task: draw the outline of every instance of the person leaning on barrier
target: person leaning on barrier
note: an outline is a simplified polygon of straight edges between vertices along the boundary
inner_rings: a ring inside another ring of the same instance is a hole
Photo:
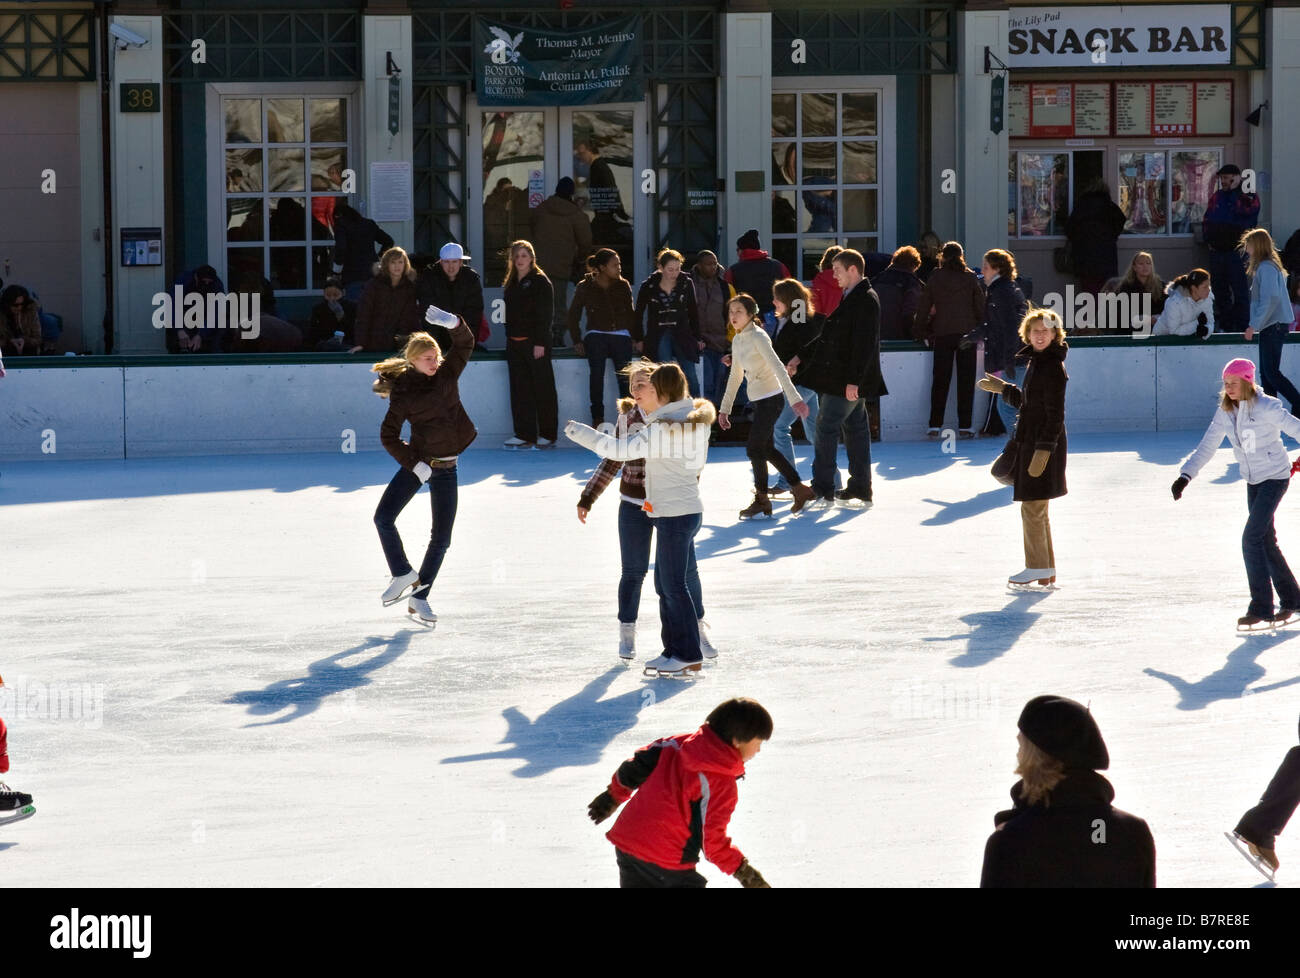
[[[1214,305],[1210,272],[1201,268],[1195,268],[1169,283],[1163,309],[1152,328],[1151,335],[1195,336],[1205,340],[1215,330]]]

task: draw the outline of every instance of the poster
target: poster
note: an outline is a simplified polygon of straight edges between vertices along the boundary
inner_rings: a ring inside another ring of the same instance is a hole
[[[1224,81],[1197,81],[1196,86],[1196,126],[1198,135],[1231,135],[1233,131],[1232,105],[1233,101],[1233,81]]]
[[[630,16],[563,31],[547,31],[475,18],[475,73],[479,106],[532,106],[581,105],[609,102],[640,102],[644,97],[642,26],[640,16]]]
[[[1011,138],[1029,136],[1029,85],[1025,83],[1012,83],[1009,89],[1006,110],[1007,127]]]
[[[1073,87],[1070,83],[1052,84],[1033,83],[1030,89],[1031,114],[1030,121],[1030,135],[1036,137],[1071,136],[1074,130],[1073,109]]]
[[[1111,95],[1109,82],[1098,84],[1076,84],[1074,88],[1075,123],[1073,135],[1082,137],[1109,136],[1111,129]]]
[[[1120,82],[1115,84],[1116,113],[1115,136],[1152,136],[1151,84],[1144,82]]]
[[[370,164],[370,200],[369,217],[378,222],[399,222],[413,220],[412,166],[410,162],[392,161],[388,162],[375,162]]]
[[[1158,136],[1179,135],[1191,135],[1194,131],[1195,84],[1191,82],[1171,81],[1158,81],[1153,84],[1153,133]]]
[[[544,201],[546,196],[545,189],[544,170],[535,168],[529,170],[528,187],[528,209],[534,209],[540,206]]]

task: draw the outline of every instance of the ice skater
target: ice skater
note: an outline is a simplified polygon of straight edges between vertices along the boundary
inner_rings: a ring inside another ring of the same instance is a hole
[[[737,780],[745,775],[745,766],[773,734],[771,714],[752,698],[733,698],[715,708],[697,732],[658,740],[639,750],[619,767],[608,788],[589,804],[588,815],[598,825],[625,802],[629,802],[606,836],[615,846],[621,888],[704,888],[708,881],[695,870],[702,848],[704,856],[746,888],[771,888],[726,834],[738,797]]]
[[[1287,336],[1294,318],[1286,286],[1286,272],[1269,232],[1262,228],[1255,228],[1244,233],[1238,248],[1247,258],[1247,275],[1250,280],[1249,325],[1243,335],[1248,342],[1257,334],[1259,339],[1260,377],[1264,393],[1270,397],[1285,396],[1293,414],[1300,406],[1300,392],[1281,371],[1281,358]]]
[[[0,825],[22,820],[35,814],[31,795],[13,790],[6,784],[0,781]],[[0,717],[0,775],[9,772],[10,763],[7,748],[7,726]],[[0,678],[0,687],[4,681]]]
[[[1023,389],[989,373],[978,383],[982,390],[1001,395],[1003,402],[1019,412],[1013,439],[1018,449],[1013,499],[1020,502],[1026,568],[1008,579],[1009,586],[1024,587],[1036,584],[1050,587],[1057,579],[1048,510],[1049,501],[1067,494],[1066,479],[1067,440],[1065,424],[1065,392],[1068,376],[1063,364],[1069,349],[1060,315],[1050,310],[1032,309],[1019,324],[1019,337],[1026,345],[1015,355],[1016,362],[1028,357]]]
[[[768,462],[772,462],[788,485],[793,499],[791,513],[798,513],[814,496],[812,489],[801,481],[792,460],[775,448],[773,438],[775,425],[787,401],[797,417],[807,419],[809,408],[775,352],[771,338],[764,329],[756,301],[747,293],[739,293],[727,306],[729,321],[735,332],[732,342],[731,368],[718,417],[718,425],[724,432],[731,427],[729,416],[742,380],[748,379],[748,397],[754,411],[746,448],[752,469],[755,489],[752,503],[738,513],[741,520],[762,516],[771,518],[773,512],[768,493]],[[804,316],[812,316],[812,309],[809,305],[803,311]]]
[[[702,505],[699,492],[699,476],[706,462],[710,430],[717,411],[706,398],[688,398],[686,378],[677,363],[659,364],[650,375],[655,397],[644,428],[622,439],[574,421],[567,422],[565,435],[604,458],[624,461],[645,458],[645,512],[654,520],[656,533],[655,584],[659,597],[663,654],[646,663],[645,675],[685,678],[700,671],[703,656],[696,607],[686,580],[694,554],[693,543],[702,523]]]
[[[1258,804],[1243,815],[1231,836],[1245,844],[1247,856],[1270,880],[1281,864],[1276,854],[1276,837],[1281,833],[1300,804],[1300,745],[1290,749],[1272,778]]]
[[[606,487],[621,473],[618,527],[621,561],[621,573],[618,590],[619,657],[628,663],[635,658],[636,625],[643,582],[649,567],[654,521],[645,510],[645,458],[625,460],[603,459],[583,489],[577,508],[578,519],[584,524],[591,509]],[[657,402],[651,376],[657,364],[647,360],[630,362],[621,372],[626,378],[632,397],[619,400],[615,437],[623,441],[644,428],[647,416],[657,408]],[[717,652],[708,639],[701,588],[693,543],[686,568],[686,584],[691,595],[698,621],[702,655],[707,661],[716,658]]]
[[[475,340],[471,327],[462,319],[430,305],[425,320],[449,328],[453,346],[445,354],[427,332],[412,333],[401,354],[371,367],[379,376],[372,389],[390,402],[379,432],[383,446],[401,466],[388,485],[375,512],[374,520],[393,579],[381,597],[386,607],[408,597],[408,613],[419,623],[434,627],[438,619],[427,600],[450,543],[458,502],[457,457],[478,435],[461,402],[457,381],[472,354]],[[418,572],[411,568],[395,524],[399,514],[425,483],[429,483],[433,525],[430,540]],[[410,442],[401,440],[402,425],[408,420],[411,425]]]
[[[1246,614],[1237,620],[1238,631],[1260,631],[1300,621],[1300,588],[1278,545],[1273,517],[1290,484],[1291,464],[1280,437],[1282,432],[1300,439],[1300,419],[1287,411],[1281,401],[1264,393],[1255,386],[1255,364],[1249,360],[1240,358],[1231,361],[1223,368],[1219,405],[1205,434],[1192,455],[1181,464],[1179,477],[1170,488],[1174,499],[1179,500],[1188,484],[1210,459],[1227,436],[1247,486],[1248,517],[1242,538],[1242,548],[1251,598]],[[1279,600],[1280,610],[1274,615],[1274,588]]]

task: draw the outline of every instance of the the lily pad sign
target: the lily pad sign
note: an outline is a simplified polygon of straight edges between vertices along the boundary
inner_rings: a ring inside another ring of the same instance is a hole
[[[582,105],[612,102],[640,102],[644,97],[641,17],[633,16],[614,20],[603,21],[566,31],[548,31],[477,19],[476,66],[478,103],[482,106],[523,106]]]

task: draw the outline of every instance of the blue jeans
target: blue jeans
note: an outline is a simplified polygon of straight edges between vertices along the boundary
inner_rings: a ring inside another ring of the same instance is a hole
[[[1212,289],[1215,299],[1215,324],[1217,330],[1227,332],[1243,332],[1249,324],[1249,312],[1250,302],[1249,285],[1245,269],[1245,258],[1235,251],[1220,251],[1210,250],[1209,255],[1209,267]]]
[[[1242,537],[1243,554],[1251,595],[1248,614],[1267,619],[1274,614],[1273,593],[1275,587],[1282,608],[1300,609],[1300,588],[1277,544],[1274,522],[1274,514],[1289,485],[1289,479],[1281,478],[1247,486],[1248,518]]]
[[[1280,365],[1286,339],[1290,329],[1290,323],[1275,323],[1260,329],[1257,334],[1260,352],[1260,379],[1263,390],[1268,396],[1276,396],[1280,393],[1285,397],[1293,414],[1300,406],[1300,392],[1281,372]]]
[[[727,368],[722,365],[722,358],[725,353],[706,349],[700,352],[703,375],[703,396],[710,400],[716,408],[720,409],[721,401],[724,394]]]
[[[590,331],[583,338],[589,369],[589,385],[590,403],[593,426],[597,426],[605,419],[604,400],[605,365],[607,360],[613,362],[620,395],[625,398],[629,396],[628,378],[619,372],[634,358],[633,342],[630,337]]]
[[[794,451],[791,429],[796,417],[793,407],[787,402],[776,423],[773,434],[774,446],[798,468],[798,464]],[[809,414],[803,423],[805,435],[811,446],[815,442],[819,400],[816,392],[800,385],[795,386],[809,408]],[[789,486],[785,478],[777,476],[776,486],[788,490]],[[838,466],[835,475],[835,490],[842,488]]]
[[[838,469],[838,444],[842,434],[848,458],[850,476],[845,491],[859,493],[869,499],[872,493],[870,463],[870,427],[865,400],[861,398],[851,401],[841,395],[822,393],[820,400],[813,466],[813,490],[821,497],[833,495]]]
[[[1004,399],[999,395],[995,400],[996,409],[1002,421],[1008,437],[1013,437],[1018,416],[1018,411],[1006,403]],[[1017,366],[1013,365],[1002,371],[1002,376],[1008,383],[1015,383],[1018,371]]]
[[[637,622],[642,585],[649,567],[652,535],[656,521],[639,506],[621,499],[618,517],[618,526],[622,568],[618,591],[618,620],[623,623]],[[702,593],[693,542],[686,572],[686,582],[698,618],[704,617]]]
[[[655,584],[660,603],[661,637],[665,654],[684,662],[702,662],[696,607],[686,582],[694,557],[694,539],[702,524],[702,514],[695,513],[680,516],[656,518]]]
[[[688,361],[682,361],[675,356],[673,348],[673,339],[671,331],[665,330],[659,341],[656,356],[659,363],[677,362],[686,377],[690,396],[694,398],[702,396],[696,363]],[[695,342],[688,335],[687,342]]]
[[[432,522],[430,541],[419,570],[419,587],[414,595],[425,599],[438,573],[450,543],[458,502],[457,467],[434,468],[429,481]],[[422,487],[418,477],[408,469],[401,468],[386,489],[374,514],[374,520],[391,574],[395,577],[409,573],[412,569],[404,550],[395,522],[400,513]]]

